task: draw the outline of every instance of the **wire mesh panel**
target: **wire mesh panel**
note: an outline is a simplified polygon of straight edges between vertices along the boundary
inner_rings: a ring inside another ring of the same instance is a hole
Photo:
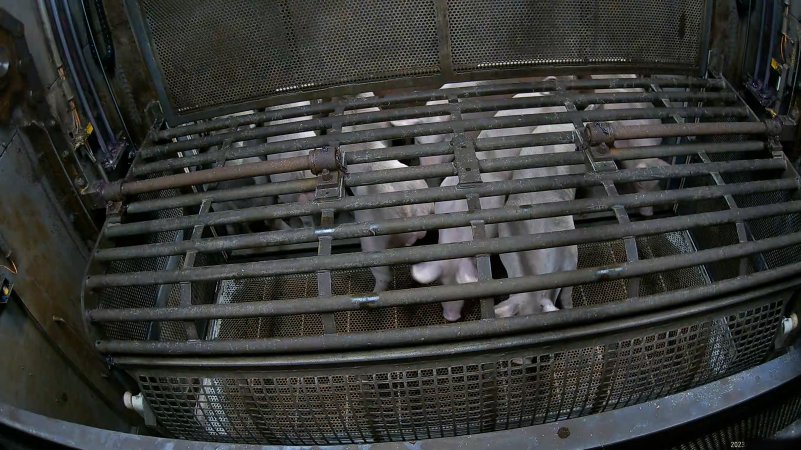
[[[771,300],[709,319],[685,322],[677,327],[642,331],[635,337],[611,337],[569,344],[559,351],[530,349],[466,359],[356,368],[333,368],[309,373],[280,373],[218,370],[205,375],[147,369],[134,371],[143,391],[164,427],[185,439],[304,445],[412,440],[485,432],[544,423],[618,408],[679,392],[752,366],[766,356],[771,347],[771,334],[782,312],[782,302]]]
[[[261,443],[310,444],[411,440],[512,428],[601,412],[684,390],[758,364],[771,354],[774,337],[801,266],[795,247],[801,243],[797,176],[776,149],[777,124],[757,121],[723,81],[679,76],[604,75],[587,78],[491,80],[437,89],[319,99],[250,111],[178,127],[154,130],[126,179],[104,186],[103,193],[119,213],[108,220],[85,281],[84,304],[97,349],[135,375],[161,426],[180,437],[206,440]]]
[[[703,44],[710,21],[707,0],[642,1],[633,9],[618,1],[554,1],[550,0],[508,1],[462,0],[282,1],[278,2],[220,1],[187,2],[155,0],[127,0],[129,15],[161,97],[162,105],[171,122],[212,116],[231,105],[285,94],[414,76],[430,76],[432,80],[458,81],[474,70],[603,65],[623,71],[675,70],[688,74],[698,74],[705,54]]]

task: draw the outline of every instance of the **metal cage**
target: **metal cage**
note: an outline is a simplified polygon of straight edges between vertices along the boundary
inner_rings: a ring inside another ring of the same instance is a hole
[[[651,2],[633,15],[619,15],[620,2],[530,2],[522,9],[510,2],[358,2],[364,16],[350,14],[351,2],[281,2],[259,9],[248,2],[207,2],[189,16],[176,2],[126,1],[170,125],[158,124],[138,153],[127,179],[102,186],[109,214],[88,269],[83,298],[88,328],[98,350],[135,380],[160,427],[177,437],[207,441],[312,445],[414,440],[517,428],[607,411],[680,392],[758,365],[775,356],[777,327],[792,308],[801,266],[801,205],[798,176],[780,151],[778,122],[758,120],[723,78],[702,77],[711,1]],[[570,247],[577,246],[576,268],[511,277],[498,259],[513,252]],[[475,263],[477,282],[421,286],[409,272],[413,264],[464,258]],[[554,312],[495,318],[495,305],[511,295],[557,288],[568,291]],[[497,237],[487,231],[497,225],[571,216],[574,226],[556,231]],[[575,189],[575,197],[551,202],[484,206],[481,199]],[[381,216],[382,211],[466,201],[464,211]],[[415,245],[388,245],[379,251],[361,251],[359,240],[414,235]],[[445,321],[439,302],[466,300],[459,322]],[[469,226],[469,240],[438,244],[438,231]],[[496,175],[542,168],[548,175],[494,179]],[[389,267],[386,289],[375,293],[377,267]],[[212,46],[198,46],[196,37],[204,29],[217,38]],[[565,147],[561,153],[523,154],[518,149]],[[563,28],[529,27],[540,19]],[[486,80],[427,89],[443,82]],[[240,18],[250,25],[230,29]],[[269,49],[245,55],[243,49]]]
[[[723,80],[664,76],[629,78],[527,81],[344,99],[223,118],[154,132],[152,142],[140,151],[130,179],[106,187],[107,197],[123,200],[105,226],[85,283],[85,307],[97,348],[134,376],[161,426],[177,436],[201,440],[311,444],[421,439],[519,427],[605,411],[682,391],[759,364],[773,353],[773,339],[795,287],[801,238],[797,176],[776,147],[776,123],[756,121]],[[403,205],[564,188],[588,188],[574,200],[485,210],[476,201],[467,211],[394,220],[355,222],[352,212]],[[579,250],[577,270],[513,278],[493,275],[493,254],[576,244]],[[572,307],[557,312],[495,319],[492,306],[508,294],[573,285]],[[360,252],[353,238],[443,229],[471,225],[474,240],[440,245],[435,241],[372,253]],[[469,284],[421,286],[409,276],[410,263],[474,256],[481,281]],[[576,217],[576,229],[551,232],[528,239],[478,236],[488,224],[567,215]],[[358,186],[457,175],[459,185],[356,196]],[[582,170],[546,178],[485,182],[475,174],[569,164]],[[454,162],[370,171],[348,171],[358,164],[452,153]],[[576,147],[565,153],[480,159],[476,155],[488,150],[560,143]],[[309,191],[314,200],[214,210],[214,204]],[[288,181],[225,188],[227,180],[308,169],[320,174]],[[477,131],[554,123],[567,124],[571,130],[484,137]],[[319,222],[313,227],[257,231],[266,221],[311,216]],[[450,324],[441,317],[439,301],[468,300],[462,321]],[[374,294],[370,266],[392,265],[390,289]],[[433,117],[447,113],[449,121],[375,128],[368,125],[408,117]],[[313,148],[307,155],[226,166],[225,161]],[[565,111],[471,118],[462,115],[554,106]],[[617,148],[615,141],[664,135],[658,146]],[[621,162],[655,156],[672,163],[648,168],[622,168]],[[662,180],[663,190],[627,193],[626,186],[640,180]],[[440,143],[403,143],[403,139],[436,134],[451,136]],[[655,118],[661,124],[625,126],[619,120]],[[262,142],[266,138],[312,131],[310,137]],[[641,108],[596,108],[625,102],[649,105]],[[360,144],[393,139],[397,145],[375,148]],[[639,216],[639,207],[655,206],[654,217]],[[628,92],[598,92],[612,87]],[[587,193],[599,185],[601,196]]]

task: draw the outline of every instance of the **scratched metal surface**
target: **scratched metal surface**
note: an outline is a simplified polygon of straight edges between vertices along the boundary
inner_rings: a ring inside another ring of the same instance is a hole
[[[15,286],[16,297],[0,316],[0,380],[0,400],[41,414],[85,424],[126,430],[125,421],[109,407],[102,397],[102,393],[120,400],[117,388],[101,375],[106,369],[86,341],[80,306],[80,282],[87,259],[87,248],[73,231],[69,213],[62,209],[63,204],[50,188],[45,175],[37,164],[37,158],[22,134],[15,133],[8,137],[8,146],[0,158],[0,231],[11,248],[18,271]],[[91,389],[88,383],[98,383],[98,389]]]

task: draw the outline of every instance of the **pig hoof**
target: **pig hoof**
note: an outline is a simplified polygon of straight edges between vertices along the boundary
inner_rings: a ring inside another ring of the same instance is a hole
[[[443,316],[446,321],[450,322],[454,322],[458,321],[461,317],[461,314],[453,314],[443,313]]]

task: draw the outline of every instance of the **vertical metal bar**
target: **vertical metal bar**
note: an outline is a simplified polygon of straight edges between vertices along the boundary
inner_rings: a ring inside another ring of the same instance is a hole
[[[191,282],[183,282],[179,284],[180,294],[180,306],[184,307],[192,305],[192,287]],[[184,255],[181,265],[181,269],[184,270],[193,267],[195,263],[197,254],[197,250],[188,250]],[[191,340],[195,340],[199,339],[196,323],[193,321],[184,321],[183,325],[187,335],[187,339]],[[197,241],[201,239],[205,225],[195,225],[192,230],[190,237],[190,241]],[[211,200],[204,200],[201,204],[198,212],[198,216],[204,215],[210,211],[212,202]]]
[[[435,0],[434,6],[436,11],[436,15],[437,35],[439,58],[440,71],[444,79],[448,80],[452,79],[455,73],[454,71],[452,58],[449,22],[447,11],[447,0]]]
[[[461,125],[455,125],[451,144],[460,187],[471,186],[482,183],[479,163],[476,153],[473,139],[468,139]],[[497,414],[498,397],[497,384],[497,370],[491,370],[486,381],[487,386],[482,386],[485,382],[483,370],[479,370],[479,380],[482,389],[492,394],[486,398],[482,395],[479,400],[481,410],[485,411],[485,401],[491,404],[488,413],[479,420],[479,432],[491,431],[494,427]],[[480,254],[475,256],[478,278],[479,282],[492,280],[492,268],[489,254]],[[494,297],[480,299],[480,312],[482,320],[495,318],[494,307]],[[483,240],[487,239],[485,222],[481,220],[471,221],[472,240]],[[449,95],[448,101],[451,108],[451,120],[460,123],[462,118],[461,107],[458,97],[454,95]],[[469,213],[482,210],[480,196],[473,194],[467,194],[466,200]]]
[[[318,297],[324,302],[326,298],[330,298],[332,294],[332,280],[330,270],[322,270],[317,272]],[[318,237],[318,256],[327,256],[331,254],[332,246],[332,237],[329,235],[322,235]],[[335,317],[333,313],[321,314],[324,331],[327,334],[336,333],[336,328]],[[321,215],[321,227],[325,229],[333,227],[334,211],[331,209],[324,209]]]
[[[618,170],[614,161],[597,161],[582,132],[584,128],[584,123],[578,119],[574,119],[573,124],[575,128],[577,149],[583,151],[586,160],[585,165],[587,169],[596,172],[612,172]],[[639,254],[636,240],[632,237],[625,237],[623,240],[624,248],[628,262],[635,262],[639,260]],[[627,298],[639,297],[640,283],[640,278],[631,278],[627,280]],[[620,205],[614,205],[612,210],[618,222],[622,225],[630,223],[630,219],[624,207]],[[610,181],[603,181],[602,185],[608,197],[619,197],[619,194],[614,183]],[[571,112],[576,112],[578,107],[568,98],[563,96],[563,102],[567,110]],[[560,299],[564,302],[570,302],[572,308],[572,299]],[[560,94],[564,89],[559,89]]]
[[[332,182],[341,186],[342,178],[339,173],[331,173],[324,171],[317,178],[318,185],[315,194],[315,201],[324,205],[326,200],[336,200],[341,198],[342,189],[331,189]],[[334,149],[339,146],[339,137],[341,133],[344,110],[343,102],[338,102],[335,110],[332,114],[334,119],[330,128],[326,131],[330,139],[328,144]],[[322,301],[333,296],[331,270],[322,270],[316,272],[318,291],[318,297]],[[319,233],[318,238],[318,256],[330,256],[332,252],[333,237],[329,234]],[[331,229],[334,224],[335,208],[321,208],[321,228],[325,230]],[[321,314],[324,333],[329,334],[336,334],[336,322],[334,313]]]
[[[481,175],[473,140],[467,138],[461,126],[455,125],[451,144],[454,157],[454,162],[459,180],[459,186],[468,186],[482,183]],[[482,254],[475,256],[479,282],[493,279],[489,254]],[[473,240],[482,240],[487,238],[485,224],[483,220],[471,222],[471,227]],[[489,319],[494,318],[494,299],[487,298],[480,301],[482,319]],[[459,102],[457,97],[452,95],[448,98],[451,106],[451,120],[457,123],[461,120],[462,116]],[[466,198],[469,213],[481,210],[480,196],[473,194],[468,194]]]

